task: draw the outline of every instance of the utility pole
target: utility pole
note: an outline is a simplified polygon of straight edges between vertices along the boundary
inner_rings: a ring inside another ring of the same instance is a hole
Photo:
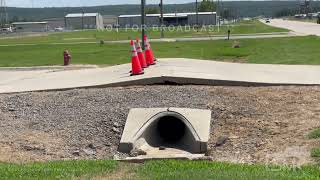
[[[164,30],[163,26],[164,26],[163,11],[163,0],[160,0],[160,6],[161,20],[160,27],[161,25],[161,38],[164,38]]]
[[[198,0],[196,0],[196,22],[197,28],[198,30],[199,22],[199,17],[198,14],[199,16],[198,9]]]
[[[84,30],[84,16],[85,12],[84,14],[84,9],[82,9],[82,30]]]
[[[1,0],[0,5],[0,26],[3,27],[7,25],[8,23],[8,15],[6,7],[6,2],[5,0]]]
[[[144,39],[145,33],[145,4],[146,4],[145,0],[141,0],[141,21],[142,37],[142,48],[144,51],[145,47],[145,43]]]
[[[218,33],[220,29],[220,19],[221,15],[220,8],[220,2],[221,1],[217,0],[216,10],[216,14],[217,18],[216,18],[218,26]]]
[[[219,7],[219,0],[218,0],[212,0],[212,12],[213,14],[215,10],[216,12],[216,19],[215,20],[216,24],[214,25],[218,25],[218,32],[220,32],[220,22]],[[216,9],[213,8],[216,7]],[[216,5],[215,2],[215,1],[216,1]]]
[[[220,8],[220,12],[222,20],[222,24],[223,26],[225,21],[224,20],[225,16],[224,18],[225,14],[225,10],[223,5],[223,1],[221,0],[219,0]]]

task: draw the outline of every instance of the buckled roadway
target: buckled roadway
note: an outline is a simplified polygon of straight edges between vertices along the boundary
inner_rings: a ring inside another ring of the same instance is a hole
[[[176,58],[171,59],[159,59],[158,64],[147,68],[144,75],[134,76],[130,76],[129,72],[131,65],[127,64],[103,68],[95,68],[75,70],[60,70],[44,69],[34,70],[20,69],[14,70],[0,69],[0,93],[9,93],[35,91],[64,90],[78,88],[104,87],[138,85],[146,85],[167,83],[188,84],[214,85],[247,86],[293,85],[320,85],[320,66],[298,65],[277,65],[255,64],[245,64],[198,60]]]

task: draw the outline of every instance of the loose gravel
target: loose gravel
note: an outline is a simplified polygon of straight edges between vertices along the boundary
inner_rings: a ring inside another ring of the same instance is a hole
[[[131,108],[147,108],[172,107],[206,109],[212,110],[212,119],[210,145],[210,154],[215,160],[222,161],[250,163],[258,163],[263,162],[281,164],[306,164],[314,161],[310,156],[309,150],[320,143],[315,140],[311,140],[305,137],[308,132],[315,128],[320,128],[320,87],[220,87],[198,86],[140,86],[136,87],[129,87],[94,89],[78,89],[65,91],[21,93],[17,94],[0,94],[0,161],[9,162],[18,162],[41,161],[69,159],[108,159],[117,156],[126,156],[117,152],[118,146],[128,113]],[[224,139],[223,144],[219,143],[221,139]]]

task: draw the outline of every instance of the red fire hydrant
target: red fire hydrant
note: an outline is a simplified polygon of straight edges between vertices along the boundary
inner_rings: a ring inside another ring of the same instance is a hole
[[[70,64],[71,56],[71,55],[67,49],[65,49],[63,55],[64,53],[64,66],[68,66]]]

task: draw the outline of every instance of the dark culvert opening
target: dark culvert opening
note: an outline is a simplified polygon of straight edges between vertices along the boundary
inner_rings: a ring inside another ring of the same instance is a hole
[[[164,116],[159,119],[157,125],[157,131],[159,135],[159,136],[162,140],[163,143],[173,144],[178,142],[185,136],[186,130],[186,125],[179,119],[175,117],[171,116]]]
[[[157,148],[163,146],[168,148],[172,148],[182,150],[190,152],[195,152],[198,146],[198,144],[194,136],[192,131],[188,125],[183,118],[176,114],[170,113],[171,114],[166,114],[155,119],[148,127],[140,137],[150,146]]]

